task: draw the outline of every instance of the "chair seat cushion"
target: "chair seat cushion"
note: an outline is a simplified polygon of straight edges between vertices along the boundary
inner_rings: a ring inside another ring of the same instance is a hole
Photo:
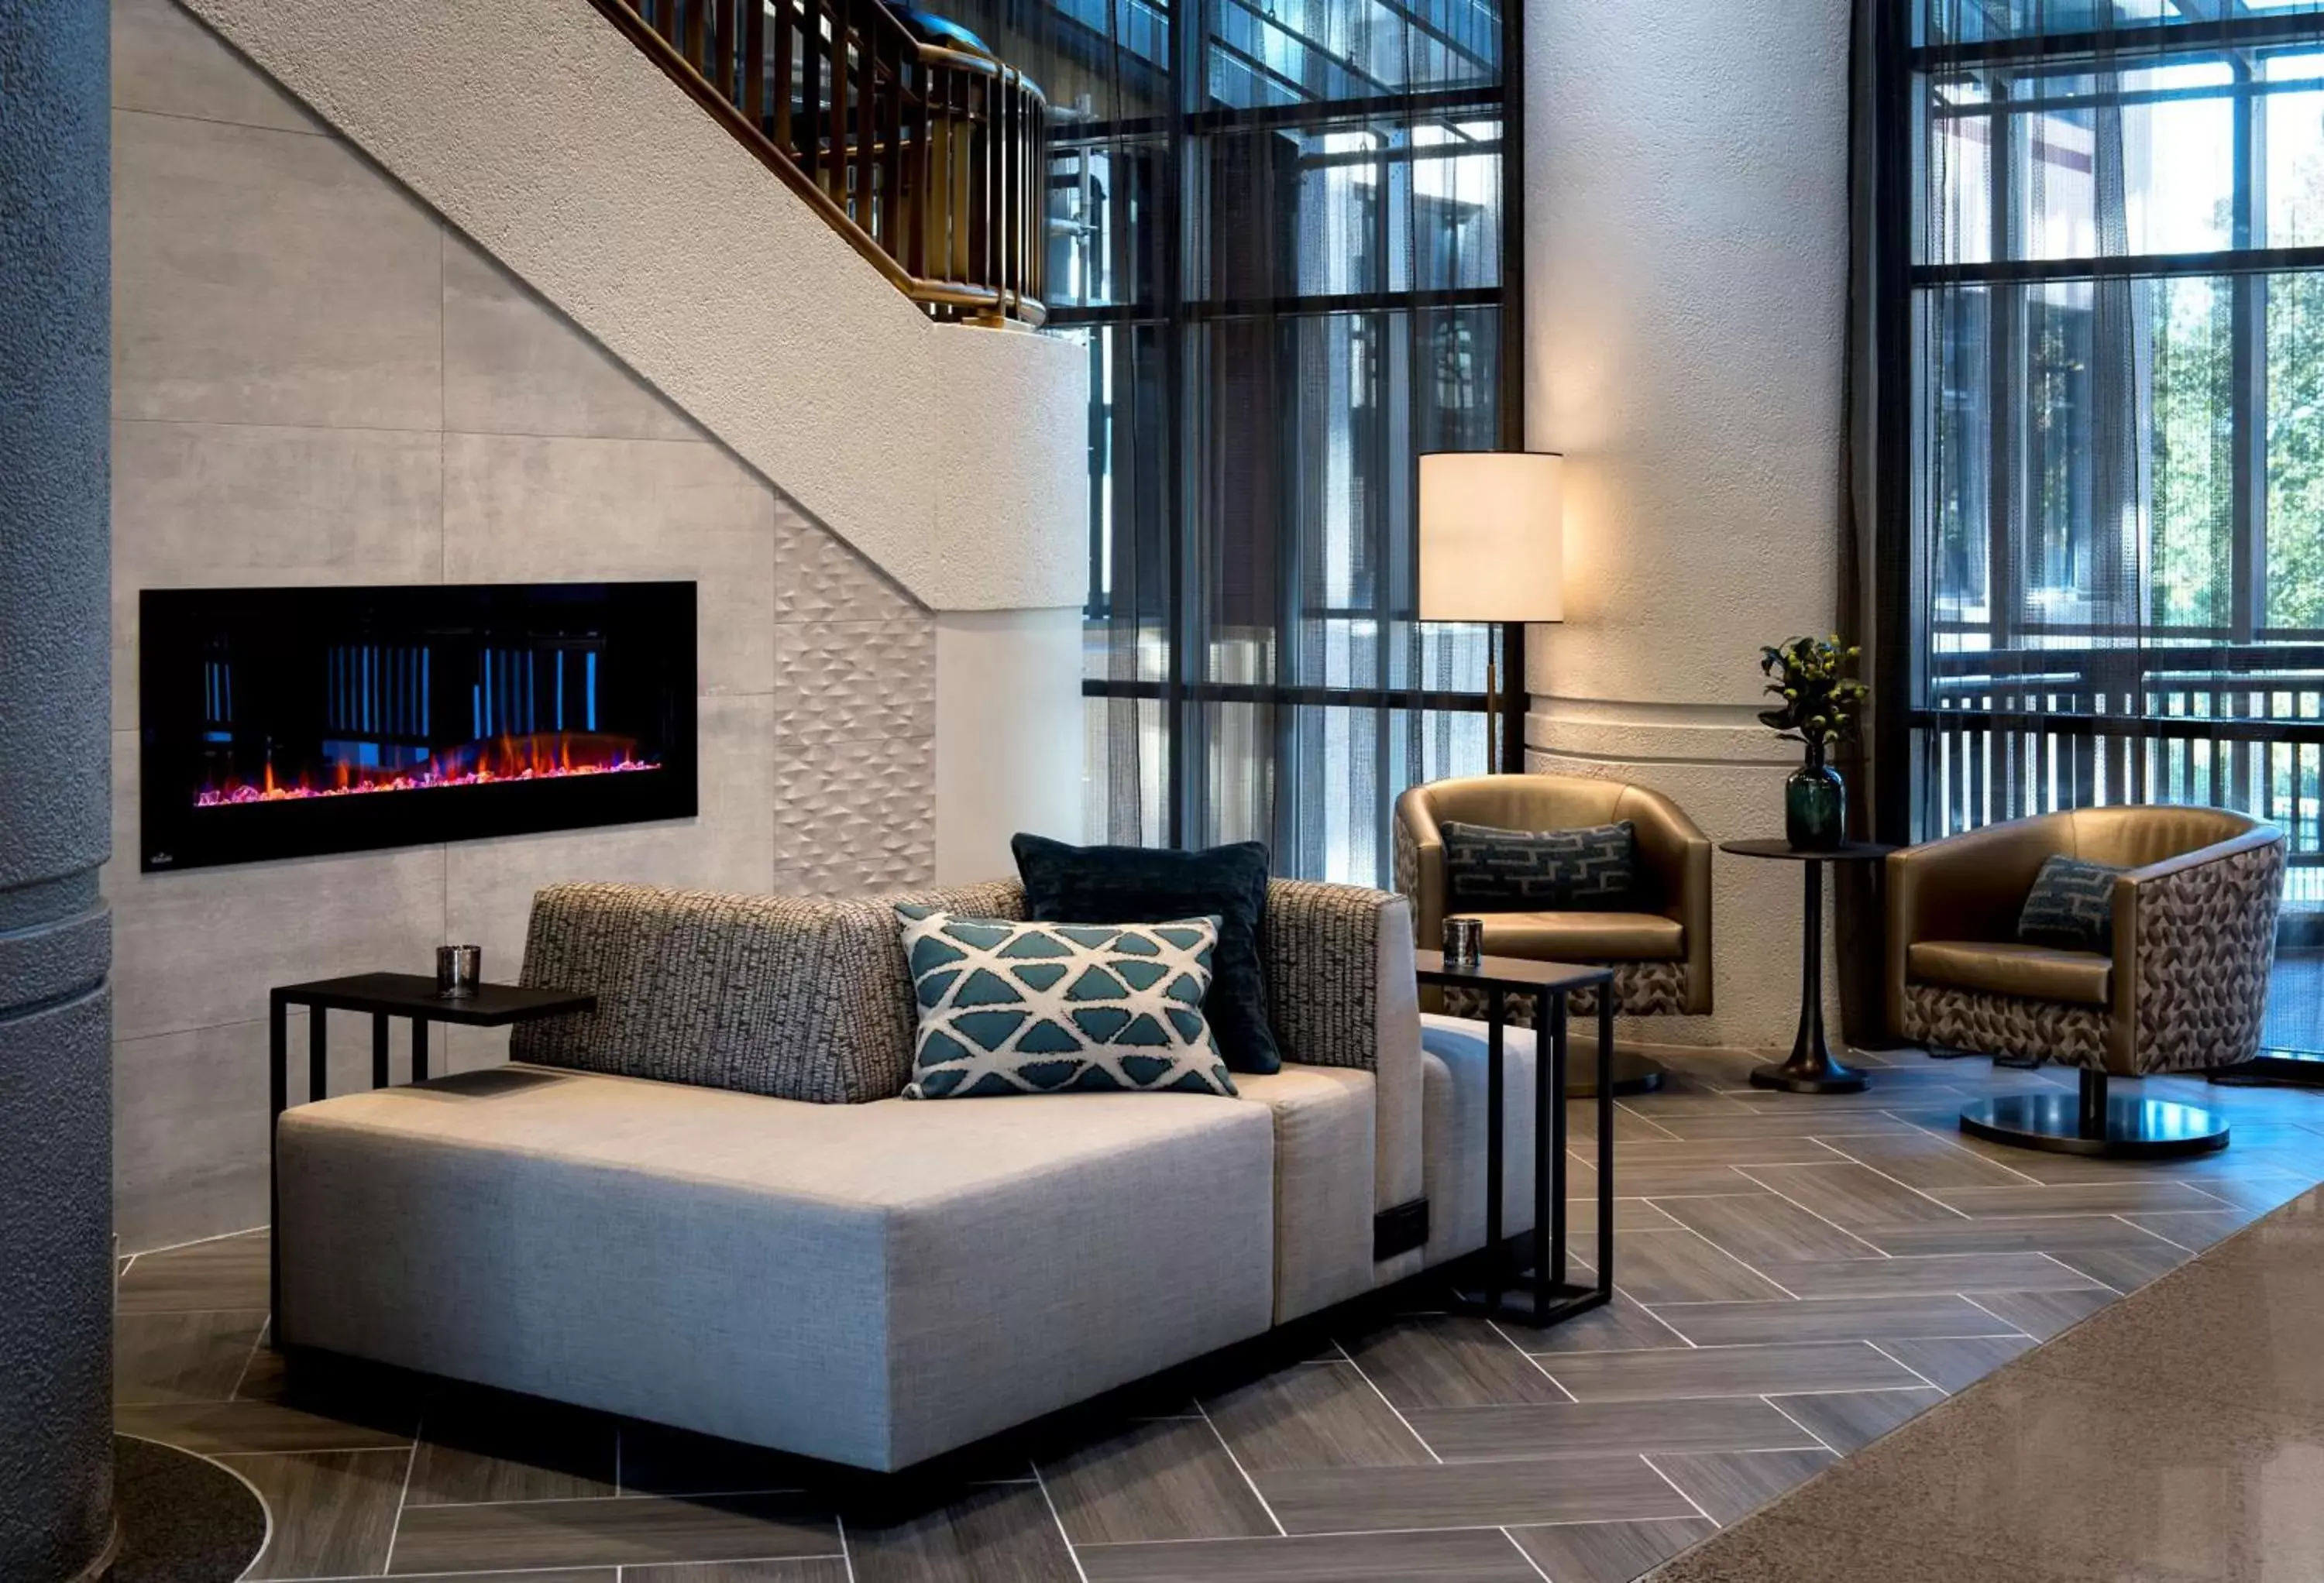
[[[2103,1007],[2110,1004],[2112,962],[2106,954],[2015,943],[1982,942],[1915,942],[1907,948],[1908,980],[2001,995]]]
[[[1656,914],[1628,912],[1546,911],[1461,914],[1479,917],[1483,925],[1483,949],[1487,953],[1548,961],[1607,962],[1681,960],[1685,956],[1684,929],[1677,920]]]
[[[630,1078],[512,1065],[292,1108],[279,1123],[282,1339],[881,1470],[899,1468],[1264,1330],[1272,1319],[1275,1131],[1268,1106],[1205,1096],[1117,1093],[827,1106]]]

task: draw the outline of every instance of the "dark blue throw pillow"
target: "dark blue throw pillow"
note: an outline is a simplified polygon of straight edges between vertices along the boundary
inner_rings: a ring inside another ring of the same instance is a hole
[[[1277,1072],[1282,1062],[1269,1018],[1268,997],[1259,950],[1267,902],[1269,854],[1264,843],[1244,842],[1196,851],[1120,846],[1079,847],[1021,833],[1011,840],[1031,918],[1034,922],[1107,925],[1152,924],[1212,915],[1221,919],[1213,983],[1203,1008],[1231,1072],[1260,1074]]]
[[[1635,825],[1626,822],[1539,833],[1449,822],[1441,826],[1450,911],[1628,911],[1634,907]]]
[[[2114,881],[2124,869],[2053,854],[2043,861],[2022,909],[2016,931],[2022,943],[2061,949],[2109,953],[2112,948]]]

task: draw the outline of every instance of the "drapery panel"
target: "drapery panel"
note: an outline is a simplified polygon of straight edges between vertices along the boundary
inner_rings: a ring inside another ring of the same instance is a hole
[[[1918,839],[2060,807],[2151,800],[2232,805],[2283,825],[2293,845],[2272,1044],[2324,1045],[2324,1003],[2309,984],[2324,930],[2324,6],[2305,0],[1870,0],[1887,7],[1886,69],[1859,76],[1910,178],[1867,199],[1858,222],[1909,239],[1890,273],[1891,356],[1870,360],[1898,469],[1887,483],[1881,686],[1895,834]]]
[[[1052,103],[1050,328],[1087,349],[1092,533],[1084,660],[1091,836],[1148,845],[1267,840],[1283,874],[1385,884],[1392,797],[1409,783],[1483,768],[1485,630],[1416,621],[1416,461],[1424,450],[1493,448],[1516,442],[1517,370],[1511,365],[1514,223],[1502,150],[1514,127],[1502,73],[1515,32],[1493,0],[968,0],[952,14],[1043,83]]]

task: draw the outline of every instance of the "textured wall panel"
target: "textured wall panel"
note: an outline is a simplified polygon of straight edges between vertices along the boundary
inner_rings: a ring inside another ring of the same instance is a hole
[[[935,827],[932,794],[935,747],[933,737],[913,736],[830,743],[809,751],[783,750],[777,775],[775,890],[824,896],[848,896],[926,884],[935,874]]]
[[[778,741],[787,746],[813,748],[833,742],[889,737],[933,735],[935,705],[935,634],[932,621],[926,615],[909,619],[872,622],[798,622],[777,628]]]

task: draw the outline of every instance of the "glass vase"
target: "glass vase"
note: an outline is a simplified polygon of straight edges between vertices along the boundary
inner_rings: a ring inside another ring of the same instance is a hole
[[[1793,849],[1805,851],[1831,851],[1844,842],[1846,801],[1844,782],[1839,771],[1826,764],[1821,744],[1812,744],[1804,765],[1788,777],[1785,785],[1785,835]]]

